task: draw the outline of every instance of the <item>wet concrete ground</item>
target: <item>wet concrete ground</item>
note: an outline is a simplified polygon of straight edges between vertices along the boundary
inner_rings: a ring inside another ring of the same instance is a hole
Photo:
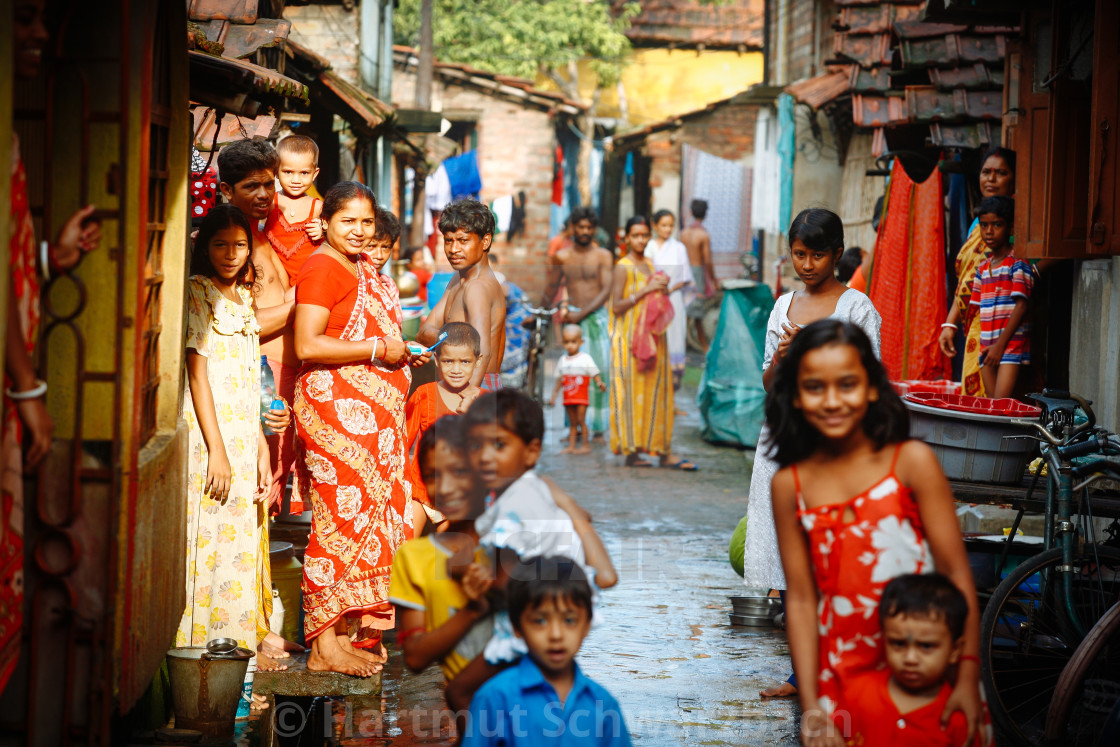
[[[681,405],[688,413],[676,419],[673,449],[699,465],[700,472],[626,468],[601,443],[587,456],[560,455],[559,437],[565,432],[561,407],[548,414],[549,437],[539,471],[551,476],[589,510],[619,572],[619,585],[602,593],[604,623],[585,640],[579,660],[586,674],[607,687],[619,699],[636,745],[760,745],[797,744],[797,707],[792,700],[762,701],[757,691],[785,679],[790,670],[785,632],[774,629],[734,627],[729,624],[730,596],[743,594],[741,581],[727,562],[727,546],[731,532],[745,511],[750,463],[739,450],[711,446],[700,440],[694,389],[681,392]],[[335,707],[335,733],[345,745],[453,745],[450,714],[444,711],[440,671],[435,666],[418,675],[406,672],[393,645],[393,654],[384,674],[384,690],[380,703],[361,703],[364,711],[343,734],[342,702]]]

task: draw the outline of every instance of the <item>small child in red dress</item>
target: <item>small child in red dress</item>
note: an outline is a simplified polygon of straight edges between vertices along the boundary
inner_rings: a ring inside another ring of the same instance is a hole
[[[557,395],[563,388],[563,401],[570,430],[569,446],[560,453],[590,454],[590,438],[585,425],[586,410],[590,402],[589,386],[593,381],[601,392],[606,391],[606,384],[601,380],[599,368],[589,353],[579,351],[583,341],[581,328],[575,324],[568,324],[563,328],[562,339],[566,354],[560,358],[557,370],[557,382],[548,406],[554,406]],[[582,435],[583,447],[577,447]]]
[[[879,616],[887,668],[854,678],[845,696],[845,706],[850,713],[852,737],[847,744],[855,746],[905,744],[909,747],[957,747],[982,744],[979,730],[969,742],[967,724],[963,713],[952,712],[945,727],[942,723],[945,708],[953,688],[948,679],[949,670],[962,660],[968,603],[961,591],[944,575],[933,573],[898,576],[887,584],[880,602]]]
[[[299,135],[291,135],[279,141],[276,149],[280,160],[277,176],[281,189],[276,192],[273,204],[265,223],[265,234],[288,274],[293,288],[304,261],[321,245],[324,233],[319,218],[323,203],[309,193],[319,172],[317,164],[318,147],[311,138]]]

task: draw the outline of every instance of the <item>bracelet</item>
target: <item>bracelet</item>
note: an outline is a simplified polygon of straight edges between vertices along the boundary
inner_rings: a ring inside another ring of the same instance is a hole
[[[28,390],[17,392],[10,389],[5,389],[5,395],[10,399],[14,401],[21,401],[35,399],[44,396],[47,392],[48,386],[46,382],[36,378],[36,386]]]
[[[973,661],[979,666],[981,663],[980,657],[976,655],[962,654],[958,657],[960,662],[969,661]]]
[[[953,323],[946,322],[946,323],[941,324],[941,328],[951,328],[955,330],[958,329],[958,325]]]
[[[370,363],[376,363],[379,359],[376,352],[377,343],[382,342],[382,338],[376,337],[372,338],[374,343],[373,348],[370,359]]]

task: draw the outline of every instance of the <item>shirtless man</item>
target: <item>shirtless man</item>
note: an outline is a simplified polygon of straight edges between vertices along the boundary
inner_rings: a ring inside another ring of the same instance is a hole
[[[611,253],[597,244],[594,239],[598,223],[598,217],[592,208],[586,206],[574,209],[570,217],[572,242],[548,258],[548,278],[541,305],[548,306],[562,286],[566,288],[570,307],[564,311],[564,322],[580,325],[584,342],[582,349],[590,354],[607,382],[607,389],[600,391],[595,387],[591,392],[586,417],[587,426],[591,434],[602,435],[609,429],[610,343],[608,328],[609,316],[606,306],[611,290],[614,259]]]
[[[290,293],[288,275],[264,233],[259,230],[259,223],[267,217],[275,192],[275,175],[279,160],[275,150],[264,140],[241,140],[224,147],[218,157],[220,191],[228,202],[246,214],[253,229],[253,263],[257,273],[254,290],[254,305],[261,330],[261,355],[267,355],[277,383],[278,392],[290,406],[294,396],[295,373],[299,362],[295,355],[291,335],[295,295]],[[259,643],[258,666],[263,670],[286,668],[275,660],[289,657],[289,651],[305,650],[269,631]],[[279,500],[290,468],[277,470],[277,465],[282,463],[281,444],[286,441],[290,450],[295,428],[288,428],[279,436],[269,438],[274,468],[274,491],[269,500],[270,507]],[[265,521],[258,568],[265,618],[271,610],[271,577],[269,565],[267,525]],[[292,372],[291,391],[285,392],[283,374],[277,376],[274,360],[283,364],[283,370]],[[290,420],[290,412],[274,412],[286,421]]]
[[[708,210],[707,200],[695,199],[690,204],[693,221],[680,232],[680,240],[686,246],[696,288],[703,293],[704,299],[713,296],[718,287],[711,256],[710,234],[702,225]],[[694,321],[698,340],[705,351],[709,344],[703,329],[703,319],[706,306],[703,300],[697,298],[688,308],[688,317]]]
[[[432,310],[417,334],[417,342],[430,346],[436,342],[441,328],[448,322],[466,322],[476,329],[481,339],[480,362],[469,380],[472,385],[491,391],[501,388],[500,372],[504,355],[506,302],[501,286],[490,267],[488,256],[495,228],[495,221],[490,208],[476,200],[467,198],[451,203],[440,215],[439,230],[443,234],[445,254],[452,267],[458,274],[449,284],[442,298]]]

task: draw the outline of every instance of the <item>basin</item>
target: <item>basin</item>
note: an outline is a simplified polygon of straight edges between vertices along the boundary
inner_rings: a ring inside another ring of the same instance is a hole
[[[168,650],[166,657],[168,666],[176,728],[194,730],[202,733],[204,744],[221,744],[231,742],[234,734],[236,712],[241,699],[249,658],[207,659],[202,657],[208,650],[204,647],[180,647]]]

